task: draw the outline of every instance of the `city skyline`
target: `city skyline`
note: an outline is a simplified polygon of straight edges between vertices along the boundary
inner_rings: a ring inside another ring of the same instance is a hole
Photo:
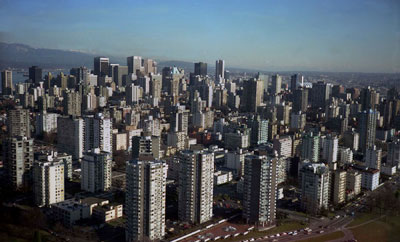
[[[79,3],[72,1],[54,4],[50,1],[43,1],[32,3],[24,1],[15,2],[3,1],[0,20],[5,24],[0,29],[0,41],[23,43],[38,48],[73,50],[96,54],[124,57],[134,55],[140,55],[158,59],[163,59],[213,63],[217,59],[224,59],[229,66],[263,70],[302,71],[399,72],[400,66],[399,3],[392,1],[353,1],[349,3],[343,1],[332,3],[325,1],[303,1],[299,3],[284,1],[253,2],[245,5],[237,1],[213,3],[206,1],[193,4],[178,1],[151,5],[141,1],[110,3],[102,1],[96,5],[91,1]]]

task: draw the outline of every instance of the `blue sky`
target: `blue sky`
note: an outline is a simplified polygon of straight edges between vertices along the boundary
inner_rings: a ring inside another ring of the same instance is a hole
[[[157,1],[93,0],[89,1],[63,0],[0,0],[0,41],[24,43],[34,47],[68,49],[118,56],[138,55],[162,59],[213,62],[217,59],[225,59],[228,66],[252,68],[267,70],[291,70],[298,71],[311,70],[334,71],[389,72],[400,72],[400,0],[261,0],[257,1],[247,0],[217,0],[189,1],[179,0]]]

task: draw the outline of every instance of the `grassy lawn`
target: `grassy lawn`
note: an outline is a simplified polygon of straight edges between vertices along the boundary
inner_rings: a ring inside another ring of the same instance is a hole
[[[14,225],[10,224],[5,224],[7,225],[2,225],[2,227],[0,231],[0,241],[9,241],[13,242],[32,241],[33,239],[35,230],[28,228]],[[52,236],[47,232],[42,230],[40,230],[42,241],[57,241],[57,238],[56,238]]]
[[[278,226],[266,231],[253,231],[248,234],[244,236],[240,236],[233,238],[228,239],[223,241],[238,241],[251,238],[255,238],[262,237],[266,235],[270,235],[288,231],[291,231],[301,229],[307,227],[307,225],[306,224],[302,224],[299,222],[292,221],[283,223],[279,226]]]
[[[396,217],[392,216],[393,217],[383,218],[380,220],[369,223],[357,228],[351,229],[355,237],[359,241],[369,241],[373,242],[378,241],[398,241],[400,237],[400,217]]]
[[[368,221],[376,218],[380,216],[379,214],[373,213],[359,213],[352,222],[345,227],[350,227],[358,225]]]
[[[324,235],[323,235],[316,237],[303,240],[298,241],[300,242],[321,242],[333,240],[342,238],[344,235],[345,234],[341,231],[338,231],[331,233]]]

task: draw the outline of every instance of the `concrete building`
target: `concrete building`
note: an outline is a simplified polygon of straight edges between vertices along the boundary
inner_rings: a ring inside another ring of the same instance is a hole
[[[240,149],[236,151],[230,151],[225,154],[225,163],[227,168],[232,170],[235,177],[238,177],[243,176],[244,172],[244,160],[246,153],[242,150]]]
[[[320,135],[315,133],[311,132],[306,134],[305,134],[302,139],[301,156],[301,158],[310,160],[310,161],[314,162],[318,162],[319,160],[320,140]]]
[[[301,204],[303,209],[310,212],[317,212],[323,208],[328,208],[329,200],[330,182],[330,177],[329,168],[322,163],[305,163],[300,170],[301,182]]]
[[[382,150],[377,148],[375,146],[372,147],[367,149],[365,153],[365,166],[375,169],[380,170],[381,168],[382,154]]]
[[[166,228],[165,223],[166,185],[167,172],[168,168],[165,162],[157,160],[147,160],[147,161],[135,159],[127,162],[127,171],[126,184],[127,182],[125,205],[127,221],[126,224],[126,241],[140,241],[146,238],[152,241],[155,240],[160,240],[164,237]]]
[[[243,197],[243,217],[246,219],[247,223],[254,223],[262,226],[274,224],[276,216],[277,181],[276,183],[277,175],[277,168],[276,159],[265,156],[248,155],[245,158]]]
[[[44,162],[36,161],[33,166],[33,175],[35,203],[39,206],[48,206],[52,204],[64,201],[64,197],[65,193],[64,186],[65,179],[64,178],[65,173],[64,170],[64,165],[63,161],[50,161]]]
[[[3,156],[4,168],[7,182],[12,188],[16,190],[24,186],[29,184],[31,180],[30,171],[34,160],[33,151],[33,139],[29,139],[25,137],[18,136],[13,138],[6,138],[3,142]]]
[[[277,151],[279,157],[284,158],[288,158],[292,156],[292,138],[289,136],[276,136],[273,141],[273,148],[276,152]]]
[[[94,74],[100,77],[107,76],[109,75],[109,58],[105,57],[95,57],[94,60]]]
[[[306,124],[306,113],[302,113],[301,111],[297,113],[295,112],[294,111],[291,115],[290,122],[290,128],[294,130],[303,130]]]
[[[92,217],[98,221],[102,222],[103,223],[119,218],[123,216],[123,205],[121,204],[104,204],[106,205],[99,206],[95,206],[92,211]]]
[[[225,61],[223,60],[217,60],[216,63],[215,76],[215,80],[218,84],[220,79],[224,79],[225,77],[224,78],[225,70]]]
[[[198,151],[186,150],[179,153],[179,162],[180,166],[178,188],[179,200],[178,204],[179,208],[179,216],[180,220],[193,223],[203,223],[210,220],[213,215],[213,185],[214,163],[214,153],[204,150]]]
[[[333,185],[332,183],[333,190],[333,194],[332,200],[335,205],[340,204],[346,201],[346,184],[347,172],[343,170],[335,170],[337,171],[333,172]]]
[[[83,118],[76,118],[72,117],[57,117],[57,147],[58,151],[67,153],[72,155],[73,159],[81,159],[83,156],[85,139],[84,134],[85,127]]]
[[[5,70],[1,72],[1,79],[2,95],[12,95],[13,93],[13,85],[12,74],[12,70]]]
[[[20,106],[16,106],[15,108],[8,111],[7,114],[7,127],[8,133],[10,137],[20,136],[29,138],[31,137],[30,124],[30,114],[28,109],[24,109]]]
[[[376,169],[365,167],[361,167],[358,169],[362,176],[361,177],[361,188],[364,189],[371,191],[375,190],[379,185],[380,172]]]
[[[263,101],[264,88],[263,87],[263,81],[252,78],[252,79],[248,80],[243,84],[244,88],[243,90],[243,94],[240,100],[242,108],[241,108],[243,112],[257,112],[257,108],[260,107]]]
[[[250,143],[255,146],[257,145],[264,144],[268,142],[268,120],[262,119],[258,116],[253,116],[253,118],[249,120],[249,124],[248,125],[251,130],[250,139]]]
[[[398,139],[388,143],[387,160],[387,164],[389,164],[392,166],[396,166],[398,170],[399,168],[400,170],[400,139]]]
[[[331,163],[337,162],[338,152],[338,145],[339,141],[336,135],[328,134],[323,144],[322,153],[322,157],[326,162]]]
[[[376,124],[378,116],[378,112],[371,109],[361,112],[359,115],[359,148],[364,154],[368,148],[372,148],[375,144],[376,132]]]
[[[87,191],[94,193],[99,192],[107,191],[111,188],[112,174],[112,161],[111,154],[107,152],[101,151],[97,148],[93,150],[85,153],[81,163],[81,189]]]
[[[36,135],[40,135],[45,133],[50,134],[48,133],[53,133],[57,132],[57,119],[60,115],[56,113],[48,113],[45,111],[41,111],[43,112],[38,113],[36,117],[36,125],[35,129]]]
[[[68,115],[77,116],[77,117],[81,116],[82,112],[81,108],[82,100],[81,94],[72,90],[68,90],[64,92],[63,97],[63,111],[64,115]]]
[[[282,81],[282,77],[278,74],[272,76],[271,89],[271,94],[275,94],[275,95],[280,93],[281,91]]]
[[[85,135],[84,150],[86,151],[91,150],[95,148],[100,148],[101,151],[107,152],[112,154],[112,121],[110,118],[106,117],[101,113],[97,113],[96,115],[92,116],[87,116],[84,118],[85,122]]]
[[[349,164],[353,163],[353,152],[350,148],[340,147],[339,148],[339,161],[343,164]]]
[[[346,190],[348,195],[351,194],[350,198],[351,198],[358,195],[361,191],[361,187],[362,175],[357,171],[353,169],[347,171],[346,184]]]
[[[248,129],[247,129],[240,131],[241,130],[236,130],[236,132],[229,133],[225,133],[225,139],[224,137],[225,144],[225,148],[232,150],[234,150],[238,148],[248,148],[250,145],[250,134]]]

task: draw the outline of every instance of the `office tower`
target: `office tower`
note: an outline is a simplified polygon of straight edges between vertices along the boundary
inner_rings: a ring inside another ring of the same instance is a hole
[[[149,59],[144,59],[144,71],[146,75],[151,74],[151,73],[156,74],[157,72],[157,62],[153,61],[155,60]]]
[[[116,67],[115,68],[113,79],[118,87],[121,87],[126,85],[128,77],[128,66],[122,66],[120,65]]]
[[[3,140],[3,156],[4,168],[7,181],[12,188],[16,190],[30,183],[30,173],[31,167],[33,163],[34,158],[33,153],[33,139],[29,139],[26,137],[17,136],[19,137],[13,137],[7,138]]]
[[[400,139],[397,139],[393,141],[388,143],[387,162],[389,164],[392,166],[396,166],[398,170],[400,167]]]
[[[113,78],[112,79],[112,80],[117,86],[118,82],[118,76],[119,64],[110,64],[109,67],[109,71],[108,76]]]
[[[32,80],[32,83],[37,84],[42,81],[42,69],[37,66],[33,66],[29,68],[29,79]]]
[[[96,115],[88,116],[84,117],[85,130],[85,134],[84,151],[88,151],[98,147],[101,151],[112,153],[112,121],[109,117],[105,117],[103,113],[97,113]]]
[[[78,68],[71,68],[70,71],[70,75],[72,75],[76,77],[77,79],[76,78],[77,83],[83,83],[85,81],[86,77],[86,76],[90,74],[88,68],[84,66],[82,66]]]
[[[304,83],[304,76],[300,74],[295,74],[291,76],[291,84],[290,89],[291,87],[291,92],[294,93],[298,86],[299,87],[303,87]]]
[[[245,112],[257,112],[257,107],[261,106],[263,98],[263,81],[259,80],[253,78],[249,80],[244,82],[243,86],[244,86],[242,99],[241,100],[242,110]]]
[[[188,131],[188,125],[189,113],[190,111],[185,109],[185,106],[183,106],[177,105],[179,106],[175,106],[174,109],[171,114],[171,123],[170,121],[171,126],[170,129],[175,132],[184,132],[186,135]]]
[[[164,237],[166,228],[165,223],[166,193],[166,182],[168,166],[163,162],[159,160],[147,160],[149,161],[135,159],[127,162],[126,175],[126,197],[125,201],[126,221],[126,241],[132,242],[135,241],[141,241],[146,238],[152,241],[156,240],[160,240]]]
[[[301,182],[301,202],[302,208],[306,210],[307,212],[316,213],[323,208],[327,209],[329,200],[330,180],[330,175],[328,167],[321,163],[305,163],[300,170]]]
[[[374,169],[381,170],[382,151],[381,149],[377,149],[376,146],[372,146],[374,147],[368,148],[365,152],[365,166],[369,167]]]
[[[363,88],[361,91],[360,96],[361,101],[362,111],[371,109],[374,110],[379,102],[379,93],[378,93],[372,88],[368,86],[367,88]]]
[[[102,192],[110,190],[111,186],[112,178],[112,157],[111,153],[101,151],[97,148],[96,148],[85,153],[81,163],[81,189],[87,191],[94,193],[97,192]]]
[[[220,79],[224,79],[225,63],[225,61],[223,60],[218,60],[216,61],[215,78],[215,79],[218,84]]]
[[[57,122],[57,148],[59,152],[64,152],[72,155],[74,160],[83,158],[84,144],[85,140],[84,137],[84,133],[85,127],[83,118],[77,118],[70,116],[72,117],[58,117]]]
[[[289,125],[290,118],[290,114],[291,108],[289,105],[284,102],[283,102],[280,104],[276,105],[277,114],[276,112],[277,121],[281,122],[280,123],[285,125]]]
[[[178,197],[179,201],[178,204],[179,208],[178,213],[180,220],[193,223],[203,223],[210,220],[213,215],[213,185],[214,163],[214,153],[205,150],[199,151],[184,150],[179,155],[179,178]]]
[[[62,72],[58,75],[57,76],[56,81],[56,85],[62,89],[63,90],[65,90],[68,86],[67,87],[68,83],[68,77]]]
[[[300,112],[298,111],[305,112],[306,112],[308,107],[308,89],[304,88],[300,89],[298,89],[294,90],[293,110],[295,112]]]
[[[322,158],[329,163],[337,162],[338,150],[338,145],[339,141],[337,136],[336,135],[328,134],[323,145],[322,150],[323,150],[322,154]]]
[[[320,138],[319,134],[318,134],[311,132],[306,134],[305,134],[302,139],[301,157],[304,159],[307,159],[313,162],[318,162],[319,160],[320,139]]]
[[[257,145],[264,144],[268,142],[268,120],[264,119],[261,119],[259,115],[255,116],[251,116],[253,118],[249,119],[249,123],[248,125],[251,130],[250,140],[251,144],[255,146]]]
[[[140,159],[144,157],[153,157],[152,137],[150,136],[145,136],[141,135],[143,136],[133,136],[132,139],[132,159]]]
[[[94,60],[94,75],[96,75],[99,77],[103,77],[109,75],[109,58],[103,57],[95,57]]]
[[[13,91],[12,70],[5,70],[1,72],[2,86],[2,95],[12,95]]]
[[[8,133],[10,137],[19,136],[30,138],[31,137],[30,126],[30,114],[28,109],[24,109],[20,106],[16,106],[14,109],[10,109],[7,113],[7,127]]]
[[[126,100],[128,105],[140,104],[139,103],[139,102],[141,99],[141,89],[139,86],[132,84],[130,84],[126,89]]]
[[[143,68],[142,57],[140,56],[129,56],[131,57],[127,57],[127,61],[128,71],[129,74],[138,74],[136,73],[142,71],[144,67]]]
[[[276,136],[273,141],[273,149],[277,152],[279,157],[286,158],[288,158],[292,156],[292,140],[290,136]]]
[[[335,205],[340,204],[346,201],[346,184],[347,172],[343,170],[337,170],[332,173],[333,177],[332,187],[333,189],[332,196],[332,200]]]
[[[292,112],[290,117],[290,128],[293,129],[298,130],[302,130],[305,128],[306,122],[306,114],[300,111],[298,112]]]
[[[359,148],[364,154],[366,150],[373,147],[375,143],[376,133],[376,124],[378,116],[378,112],[371,109],[363,111],[359,114],[359,124],[358,128],[359,132]]]
[[[72,90],[68,90],[64,92],[63,97],[63,109],[64,115],[81,116],[81,110],[82,98],[79,92],[77,92]]]
[[[255,223],[262,226],[266,225],[270,225],[275,222],[276,214],[277,184],[277,159],[264,156],[249,155],[245,157],[243,195],[243,217],[246,219],[247,223]]]
[[[279,94],[281,91],[282,81],[282,77],[279,75],[277,74],[272,76],[271,89],[271,94]]]
[[[157,98],[157,100],[161,100],[162,82],[162,75],[158,74],[151,74],[150,77],[150,93],[153,98]]]
[[[316,83],[313,83],[313,86],[311,90],[311,93],[312,107],[317,108],[321,108],[325,109],[326,104],[327,106],[327,102],[329,99],[329,89],[327,84],[322,81],[320,81]]]
[[[48,206],[54,203],[64,201],[64,173],[64,163],[61,161],[50,161],[44,162],[36,161],[33,166],[33,173],[34,191],[35,201],[36,205],[41,206]]]
[[[199,62],[194,64],[194,75],[207,76],[207,63],[201,62]]]

